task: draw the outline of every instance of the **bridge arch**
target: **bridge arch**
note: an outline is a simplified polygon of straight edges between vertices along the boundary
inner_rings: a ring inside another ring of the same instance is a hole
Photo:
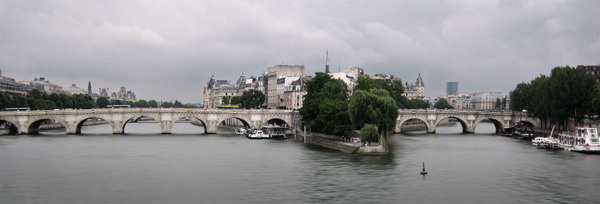
[[[39,129],[42,123],[46,121],[57,121],[61,123],[65,128],[66,129],[68,124],[66,121],[61,118],[51,117],[42,117],[38,118],[26,125],[27,132],[26,133],[30,134],[39,133]],[[23,131],[19,132],[22,133]]]
[[[232,118],[237,119],[242,122],[242,124],[246,127],[252,127],[251,123],[248,121],[252,121],[251,120],[249,117],[241,115],[225,115],[220,117],[219,116],[217,123],[218,125],[222,124],[224,120],[230,119]]]
[[[264,121],[266,122],[261,125],[263,125],[276,124],[282,126],[284,123],[288,125],[288,127],[292,126],[294,124],[290,124],[290,123],[285,121],[284,119],[278,118],[271,118],[271,119]]]
[[[109,123],[114,130],[114,127],[112,127],[114,124],[108,119],[101,116],[91,116],[89,117],[85,117],[81,119],[76,121],[75,129],[76,130],[72,133],[79,134],[81,133],[81,129],[84,123],[89,119],[101,119]],[[68,133],[71,131],[67,130],[67,134]]]
[[[435,128],[444,120],[455,119],[461,124],[463,133],[471,133],[473,132],[469,130],[474,130],[474,127],[471,127],[471,124],[468,123],[466,119],[466,118],[459,116],[452,115],[448,116],[445,116],[440,118],[436,120],[434,127]]]
[[[402,118],[402,120],[397,121],[396,128],[395,127],[395,132],[398,133],[402,132],[402,127],[404,124],[406,122],[410,120],[417,120],[422,121],[425,125],[426,130],[429,130],[430,128],[430,124],[427,123],[426,119],[425,119],[421,117],[416,116],[414,117],[406,117]]]
[[[207,134],[208,132],[208,126],[207,128],[208,123],[206,122],[207,120],[206,118],[198,117],[191,117],[197,119],[201,124],[202,122],[202,124],[204,128],[204,133]],[[182,119],[180,118],[176,120]],[[171,126],[172,128],[172,125]]]
[[[271,116],[263,118],[262,119],[261,124],[256,128],[261,128],[260,126],[265,125],[267,125],[272,124],[268,122],[273,122],[280,121],[284,122],[288,127],[292,127],[293,125],[293,123],[290,117],[290,120],[287,120],[283,117],[278,117],[276,114],[275,116]],[[281,125],[283,124],[278,124]]]
[[[2,119],[4,120],[0,120],[0,125],[4,124],[6,127],[4,128],[8,128],[9,131],[8,134],[20,133],[19,127],[17,122],[9,119]]]
[[[127,115],[124,119],[122,125],[121,123],[120,129],[122,130],[121,134],[124,133],[125,133],[125,127],[128,122],[129,124],[129,121],[135,118],[138,119],[142,117],[146,117],[154,119],[160,126],[162,132],[165,128],[164,122],[160,122],[163,121],[153,115],[145,114],[136,114],[134,115]]]
[[[505,128],[504,124],[499,120],[493,117],[481,117],[474,121],[473,128],[473,133],[477,125],[481,122],[485,120],[489,120],[490,121],[494,124],[495,128],[495,132],[497,133]]]

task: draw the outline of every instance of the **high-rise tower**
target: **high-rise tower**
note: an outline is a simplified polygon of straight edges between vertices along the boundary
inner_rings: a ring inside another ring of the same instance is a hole
[[[325,73],[330,73],[329,68],[328,54],[328,50],[327,48],[326,57],[326,62]]]

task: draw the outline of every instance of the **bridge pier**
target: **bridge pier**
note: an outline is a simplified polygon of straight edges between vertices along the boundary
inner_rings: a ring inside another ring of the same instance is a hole
[[[159,124],[161,124],[161,128],[162,134],[171,134],[171,130],[173,125],[173,121],[163,121]]]
[[[205,125],[205,132],[208,134],[215,134],[217,133],[218,121],[208,121]]]
[[[77,124],[74,122],[69,121],[69,122],[66,123],[68,124],[64,124],[66,130],[66,134],[77,134],[81,133],[80,128],[78,131]]]
[[[113,132],[113,134],[123,134],[124,132],[123,122],[121,121],[113,121],[113,123],[111,124]]]
[[[436,133],[436,128],[435,121],[430,121],[428,125],[427,126],[427,133]]]

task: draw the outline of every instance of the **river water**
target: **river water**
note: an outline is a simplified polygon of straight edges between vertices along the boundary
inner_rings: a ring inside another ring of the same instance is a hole
[[[460,124],[438,127],[436,135],[419,131],[389,136],[390,155],[384,156],[366,156],[352,155],[314,145],[288,140],[251,140],[225,129],[219,129],[219,134],[203,134],[203,128],[180,121],[174,125],[172,135],[162,135],[158,124],[154,122],[127,123],[124,135],[113,135],[108,124],[83,127],[81,135],[64,135],[64,130],[48,130],[36,135],[16,135],[0,137],[0,203],[89,204],[124,203],[382,203],[597,203],[600,198],[600,155],[589,155],[558,150],[537,150],[527,141],[497,136],[491,123],[479,123],[475,134],[462,134]],[[420,175],[424,161],[429,175]]]

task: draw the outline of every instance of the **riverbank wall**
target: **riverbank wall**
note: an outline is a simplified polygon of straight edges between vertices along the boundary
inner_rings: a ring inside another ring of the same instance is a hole
[[[332,149],[338,150],[347,153],[352,154],[372,156],[376,156],[385,155],[389,153],[386,142],[384,141],[380,143],[372,145],[363,146],[363,143],[353,142],[344,142],[342,136],[330,135],[318,133],[307,133],[306,139],[306,143],[309,143]],[[297,134],[296,141],[304,141],[304,137],[300,134]]]

